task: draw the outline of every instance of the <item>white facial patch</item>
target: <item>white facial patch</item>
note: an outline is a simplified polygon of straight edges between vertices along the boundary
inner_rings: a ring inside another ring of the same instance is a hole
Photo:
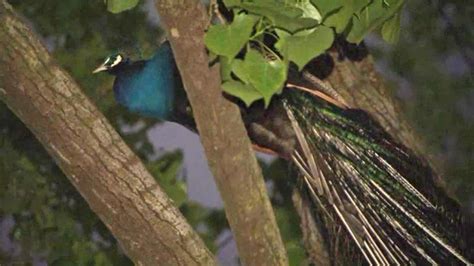
[[[116,56],[114,62],[109,66],[112,68],[120,63],[123,59],[123,58],[120,54]],[[111,58],[107,59],[110,60],[110,59]]]

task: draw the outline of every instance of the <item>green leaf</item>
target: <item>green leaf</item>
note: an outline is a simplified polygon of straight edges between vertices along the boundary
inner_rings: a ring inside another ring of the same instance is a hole
[[[290,241],[290,242],[285,243],[285,247],[288,253],[289,266],[290,265],[304,265],[308,263],[306,262],[305,264],[305,260],[306,256],[305,249],[298,242],[294,241]]]
[[[182,166],[182,162],[183,158],[181,152],[173,152],[165,155],[156,162],[150,163],[147,166],[147,167],[161,187],[170,198],[174,201],[177,206],[179,206],[185,202],[187,198],[187,190],[186,185],[184,182],[177,179],[178,174]]]
[[[234,60],[231,67],[232,71],[242,82],[234,80],[225,81],[222,87],[225,92],[240,99],[249,107],[254,101],[264,98],[265,104],[268,105],[273,95],[280,92],[286,80],[287,70],[287,62],[280,60],[272,60],[270,61],[264,58],[264,56],[254,49],[250,49],[247,53],[244,60],[238,59]]]
[[[334,40],[334,33],[332,29],[322,25],[313,30],[302,31],[292,35],[287,34],[281,31],[276,31],[280,38],[276,45],[276,46],[283,54],[285,49],[289,60],[297,64],[300,70],[312,59],[323,53],[329,48],[330,48]]]
[[[245,1],[239,6],[250,12],[265,16],[268,15],[272,16],[272,14],[283,15],[293,18],[298,18],[303,14],[303,10],[297,8],[295,2],[290,1],[286,0],[260,0],[252,2]]]
[[[265,1],[264,0],[254,3],[242,3],[241,7],[245,9],[249,12],[255,14],[263,16],[269,19],[273,25],[273,26],[293,33],[303,29],[313,28],[319,24],[318,20],[311,18],[307,17],[303,17],[303,11],[299,8],[295,6],[289,5],[285,5],[285,3],[278,4],[274,1]]]
[[[330,15],[324,20],[323,24],[330,27],[333,27],[337,33],[340,33],[344,31],[349,22],[353,15],[353,11],[352,6],[343,6],[337,13]]]
[[[107,0],[107,10],[112,13],[119,13],[133,8],[138,5],[139,0]]]
[[[231,8],[240,6],[241,2],[240,0],[223,0],[224,4],[227,8]]]
[[[397,13],[385,22],[382,27],[381,31],[383,39],[388,42],[393,44],[397,42],[399,38],[400,30],[400,22],[401,12],[397,12]]]
[[[232,65],[232,71],[240,80],[246,84],[248,84],[250,81],[249,74],[248,76],[247,70],[245,64],[243,60],[237,59],[239,60],[235,60]]]
[[[263,95],[261,94],[254,88],[250,85],[237,81],[227,81],[222,84],[222,89],[227,93],[240,99],[245,103],[247,107],[249,106],[255,101],[263,98]]]
[[[383,4],[381,0],[375,0],[373,3],[366,7],[359,13],[353,19],[352,23],[352,27],[347,37],[347,41],[355,43],[360,43],[363,39],[367,33],[371,32],[376,26],[380,25],[385,10]]]
[[[400,9],[403,4],[404,0],[387,0],[388,5],[381,0],[374,0],[371,4],[362,9],[352,20],[352,27],[347,37],[347,41],[355,43],[359,43],[362,41],[366,34],[372,31],[380,26],[389,18],[394,15],[396,11]]]
[[[361,0],[343,0],[343,4],[341,8],[334,12],[330,14],[324,19],[323,24],[330,27],[333,27],[337,33],[343,32],[350,21],[353,15],[356,10],[360,10]],[[364,0],[367,1],[369,0]]]
[[[345,0],[348,1],[352,1],[353,8],[355,13],[356,13],[360,12],[362,8],[366,7],[368,5],[373,1],[371,0]]]
[[[94,265],[97,266],[105,266],[112,265],[112,262],[108,259],[107,255],[103,252],[98,252],[94,257]]]
[[[210,62],[214,62],[218,57],[219,56],[211,51],[209,51],[208,56],[209,63]],[[151,54],[150,58],[152,56]]]
[[[311,3],[316,6],[316,7],[323,18],[327,16],[330,13],[335,11],[343,6],[343,1],[341,0],[311,0]]]
[[[220,70],[221,80],[224,81],[230,80],[232,79],[231,75],[232,67],[232,59],[230,59],[224,56],[220,56],[219,58],[220,66]]]
[[[310,0],[298,0],[295,2],[295,6],[299,8],[303,11],[303,14],[301,16],[305,18],[311,18],[316,20],[320,23],[322,20],[322,16],[321,14],[316,7],[312,4]]]
[[[339,0],[331,3],[330,4],[326,3],[323,5],[327,11],[324,18],[323,24],[327,26],[332,27],[339,33],[343,32],[346,28],[352,17],[354,13],[358,12],[365,6],[370,3],[370,0]],[[318,2],[327,2],[322,0],[312,0]]]
[[[229,58],[234,58],[237,54],[247,42],[252,32],[253,27],[258,19],[258,17],[242,13],[235,17],[233,22],[228,25],[215,25],[211,26],[205,36],[205,43],[209,50],[216,54],[225,56]]]
[[[169,186],[164,187],[164,189],[167,195],[174,201],[175,205],[179,207],[180,206],[186,202],[187,198],[187,188],[185,183],[181,181],[177,181],[179,182],[174,183]]]
[[[256,90],[262,94],[266,105],[268,105],[273,95],[280,92],[283,87],[287,77],[287,62],[278,59],[270,61],[264,58],[262,54],[252,48],[247,53],[244,60],[247,74],[250,82]]]
[[[33,162],[26,156],[23,156],[16,162],[19,168],[26,171],[31,172],[35,172],[36,168]]]

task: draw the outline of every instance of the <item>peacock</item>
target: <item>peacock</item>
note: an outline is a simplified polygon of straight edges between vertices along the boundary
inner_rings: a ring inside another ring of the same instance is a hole
[[[445,265],[471,264],[466,255],[466,243],[462,242],[463,223],[457,203],[446,196],[433,182],[433,170],[410,150],[394,139],[365,111],[348,107],[311,82],[309,76],[290,70],[287,86],[280,95],[274,96],[268,108],[257,103],[248,108],[241,104],[241,113],[250,138],[255,145],[288,160],[299,173],[299,179],[310,196],[317,212],[321,214],[326,225],[338,225],[342,227],[361,257],[370,265],[413,264],[441,264]],[[116,101],[130,110],[143,115],[180,123],[193,129],[192,111],[187,101],[169,42],[165,42],[160,46],[149,60],[132,61],[117,53],[109,56],[94,72],[107,72],[115,76],[113,88]]]

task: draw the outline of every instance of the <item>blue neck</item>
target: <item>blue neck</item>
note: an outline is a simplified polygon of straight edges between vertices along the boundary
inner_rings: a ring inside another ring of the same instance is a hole
[[[150,60],[131,62],[127,60],[112,70],[111,74],[117,75],[113,86],[116,100],[130,110],[148,116],[158,118],[165,120],[173,113],[175,93],[179,78],[177,74],[173,56],[169,43],[164,43]]]

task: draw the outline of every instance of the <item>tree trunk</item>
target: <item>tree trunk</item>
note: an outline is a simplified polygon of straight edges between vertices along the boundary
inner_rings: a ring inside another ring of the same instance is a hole
[[[208,162],[223,200],[227,217],[236,241],[240,257],[244,265],[284,265],[288,264],[285,250],[267,193],[263,177],[240,115],[239,109],[223,97],[220,86],[219,65],[208,67],[209,61],[203,41],[205,31],[209,21],[204,6],[197,0],[191,1],[157,0],[156,5],[166,29],[174,51],[176,61],[182,77],[187,94],[193,109],[193,113]]]
[[[128,256],[138,265],[179,265],[215,264],[214,259],[202,241],[148,172],[140,161],[126,145],[100,112],[94,106],[68,74],[61,70],[38,39],[5,1],[0,0],[0,98],[32,131],[95,212],[118,240]]]

